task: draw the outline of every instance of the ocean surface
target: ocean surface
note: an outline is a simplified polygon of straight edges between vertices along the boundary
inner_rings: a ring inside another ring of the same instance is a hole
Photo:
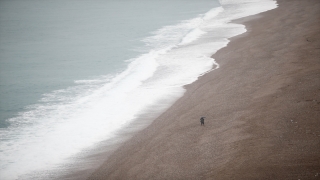
[[[144,127],[185,93],[184,85],[192,83],[200,76],[220,67],[210,56],[228,44],[228,38],[247,32],[244,25],[230,23],[232,20],[260,13],[277,7],[276,1],[268,0],[146,0],[0,0],[0,179],[6,180],[17,179],[57,179],[59,172],[68,172],[68,168],[90,155],[101,142],[115,143],[120,131],[127,128],[134,128],[142,115],[149,114],[147,122],[144,120],[139,126]]]

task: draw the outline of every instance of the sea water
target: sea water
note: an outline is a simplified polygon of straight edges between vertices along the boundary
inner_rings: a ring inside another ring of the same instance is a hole
[[[243,25],[230,23],[232,20],[266,11],[277,7],[276,2],[271,0],[165,0],[161,1],[151,0],[97,0],[93,1],[83,0],[2,0],[0,4],[0,172],[0,179],[42,179],[57,178],[47,172],[66,167],[74,157],[104,141],[115,139],[118,132],[139,120],[139,116],[150,111],[159,113],[166,109],[185,92],[183,85],[193,83],[200,75],[220,67],[210,56],[229,43],[228,38],[244,33],[246,29]],[[157,117],[150,116],[150,121]]]

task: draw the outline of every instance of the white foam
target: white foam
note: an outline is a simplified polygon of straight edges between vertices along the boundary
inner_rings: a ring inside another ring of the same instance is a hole
[[[182,40],[182,42],[178,45],[185,45],[192,42],[196,40],[201,36],[206,33],[207,32],[205,32],[198,28],[197,28],[193,30],[185,36]]]
[[[95,80],[96,85],[87,87],[82,86],[78,86],[64,90],[56,91],[46,96],[41,100],[45,103],[30,107],[31,110],[22,114],[18,117],[10,120],[13,125],[5,131],[1,131],[1,144],[0,148],[3,153],[0,154],[1,164],[1,177],[12,179],[19,178],[15,175],[23,174],[34,171],[49,169],[71,156],[77,153],[82,149],[89,147],[106,138],[111,138],[116,130],[120,128],[133,119],[136,113],[141,111],[145,104],[138,97],[142,95],[137,90],[144,80],[151,77],[157,66],[155,59],[158,54],[152,51],[139,57],[129,65],[128,69],[114,78],[108,83],[104,84],[105,80]],[[77,81],[86,84],[92,84],[94,81]],[[137,93],[133,96],[128,95]],[[143,100],[148,102],[148,99]]]
[[[233,4],[237,4],[250,3],[254,3],[269,2],[273,0],[219,0],[221,5]]]

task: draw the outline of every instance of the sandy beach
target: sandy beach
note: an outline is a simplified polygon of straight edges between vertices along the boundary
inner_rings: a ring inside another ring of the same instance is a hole
[[[88,179],[92,180],[113,179],[165,179],[169,180],[186,179],[320,179],[320,0],[278,0],[279,8],[257,15],[238,20],[234,23],[245,24],[248,31],[244,34],[233,38],[226,48],[220,50],[212,57],[220,64],[220,68],[204,75],[192,84],[186,86],[187,92],[174,105],[160,116],[147,128],[137,133],[112,154],[103,165],[92,174]],[[205,116],[205,126],[200,126],[200,116]]]

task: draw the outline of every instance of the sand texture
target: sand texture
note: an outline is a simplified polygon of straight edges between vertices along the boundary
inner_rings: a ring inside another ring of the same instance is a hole
[[[213,57],[220,64],[220,68],[201,77],[194,83],[186,87],[187,91],[173,106],[159,117],[147,128],[139,132],[112,154],[104,164],[89,177],[90,180],[115,179],[165,179],[169,180],[186,179],[215,179],[219,180],[238,179],[320,179],[320,0],[278,0],[279,8],[258,15],[238,20],[238,22],[246,25],[248,32],[232,39],[228,46],[217,52]],[[205,126],[200,126],[200,116],[205,116]]]

